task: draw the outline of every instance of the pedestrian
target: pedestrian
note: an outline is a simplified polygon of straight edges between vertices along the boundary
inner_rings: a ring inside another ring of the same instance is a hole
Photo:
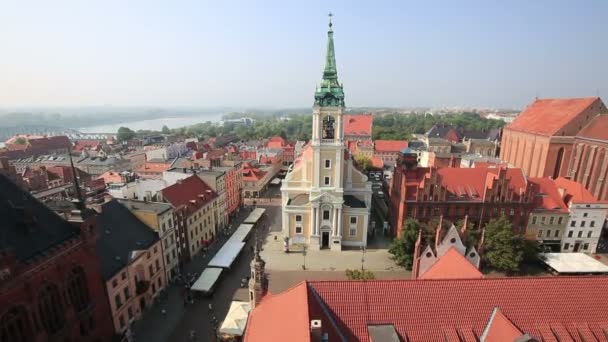
[[[213,310],[213,306],[212,303],[209,303],[208,306],[210,312],[214,311]]]

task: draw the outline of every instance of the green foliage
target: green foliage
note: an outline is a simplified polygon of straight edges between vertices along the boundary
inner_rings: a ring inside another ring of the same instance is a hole
[[[349,280],[371,280],[375,279],[375,276],[372,271],[355,269],[353,270],[348,269],[344,272]]]
[[[25,138],[21,137],[20,137],[15,140],[15,142],[16,144],[21,145],[25,145],[27,142]]]
[[[118,129],[117,136],[117,140],[123,142],[128,141],[132,139],[136,136],[136,133],[132,130],[126,127],[121,127]]]
[[[412,134],[422,134],[429,130],[434,124],[444,124],[453,126],[457,128],[481,130],[484,129],[489,130],[489,129],[502,127],[505,123],[501,120],[488,119],[482,118],[477,114],[464,112],[464,113],[440,115],[433,115],[415,114],[411,115],[397,114],[391,114],[375,117],[373,124],[373,139],[389,139],[406,140],[411,139]]]
[[[523,261],[526,262],[532,262],[536,261],[538,257],[538,253],[540,252],[540,245],[539,245],[537,240],[529,240],[527,239],[521,238],[520,237],[523,251]]]
[[[169,134],[171,132],[169,128],[167,127],[169,126],[163,125],[161,131],[161,133],[165,134]]]
[[[516,236],[513,232],[512,225],[504,215],[499,218],[490,220],[485,226],[484,253],[484,258],[489,266],[497,270],[512,273],[517,272],[521,263],[524,259],[524,253],[523,240],[520,236]]]
[[[416,220],[409,217],[404,223],[401,238],[394,239],[390,246],[389,253],[392,254],[392,260],[396,262],[396,264],[410,270],[412,269],[415,245],[419,230],[421,227],[420,223]]]
[[[355,162],[359,169],[360,169],[366,172],[370,170],[372,166],[372,162],[370,158],[366,156],[359,154],[355,156]]]

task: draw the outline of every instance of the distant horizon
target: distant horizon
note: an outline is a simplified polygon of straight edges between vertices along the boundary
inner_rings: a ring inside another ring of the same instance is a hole
[[[515,1],[498,3],[476,0],[457,1],[437,0],[432,3],[335,1],[317,1],[294,3],[271,0],[260,3],[237,0],[229,3],[183,0],[167,3],[102,1],[83,2],[60,0],[25,7],[22,2],[5,3],[0,14],[0,38],[5,52],[0,60],[0,108],[80,108],[84,107],[153,108],[238,108],[283,109],[312,107],[314,89],[321,79],[327,35],[327,12],[333,12],[338,78],[345,88],[347,107],[416,108],[451,108],[522,109],[536,98],[593,97],[608,92],[608,69],[603,64],[608,58],[608,45],[602,44],[608,32],[608,22],[602,16],[608,12],[608,1],[586,0],[575,2],[564,0]]]

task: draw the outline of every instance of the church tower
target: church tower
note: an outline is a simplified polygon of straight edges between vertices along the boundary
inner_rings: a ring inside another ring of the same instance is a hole
[[[309,245],[311,249],[330,249],[338,252],[343,245],[356,246],[365,246],[367,241],[367,227],[371,202],[371,183],[367,181],[367,177],[354,168],[352,161],[345,146],[343,117],[345,109],[343,85],[339,83],[335,55],[333,26],[330,16],[324,67],[320,84],[316,87],[312,112],[312,138],[303,152],[296,160],[282,184],[283,235],[289,239],[289,243],[304,243]]]
[[[260,302],[263,296],[265,295],[267,287],[267,282],[265,274],[265,262],[260,256],[256,240],[255,245],[254,257],[251,263],[251,274],[249,282],[249,297],[252,311]]]

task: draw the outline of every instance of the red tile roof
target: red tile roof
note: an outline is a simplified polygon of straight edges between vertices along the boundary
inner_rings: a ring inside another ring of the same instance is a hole
[[[281,148],[287,145],[287,144],[286,140],[279,136],[274,136],[269,138],[266,146],[270,148]]]
[[[143,167],[135,171],[138,172],[157,173],[161,173],[167,170],[171,167],[171,163],[164,163],[146,162]]]
[[[436,171],[441,178],[442,185],[446,187],[449,192],[455,196],[462,199],[467,198],[470,200],[476,200],[481,201],[485,193],[485,189],[492,186],[492,180],[497,179],[500,171],[505,169],[495,168],[441,168]],[[510,180],[509,188],[516,194],[520,194],[520,190],[525,192],[527,182],[522,170],[518,168],[506,168],[506,178]],[[419,181],[421,187],[423,185],[424,179]]]
[[[123,183],[123,179],[121,175],[117,172],[113,171],[107,171],[95,179],[103,179],[105,184]]]
[[[76,152],[80,152],[86,149],[93,149],[98,151],[101,145],[102,141],[100,140],[84,139],[86,140],[79,140],[75,141],[73,147],[72,146],[72,151]]]
[[[564,128],[570,121],[597,101],[601,101],[598,96],[588,98],[549,99],[537,99],[522,112],[517,117],[507,128],[512,130],[549,136],[554,135]]]
[[[202,179],[195,175],[194,175],[179,181],[173,185],[161,190],[163,198],[173,205],[173,207],[178,208],[185,206],[189,215],[206,205],[217,197],[217,195],[210,186],[205,183]]]
[[[362,136],[371,136],[372,132],[373,119],[372,114],[362,114],[360,115],[344,115],[343,119],[344,121],[344,135],[348,135],[355,136],[359,135]]]
[[[484,342],[493,342],[514,341],[523,335],[521,331],[505,316],[499,308],[495,308],[484,332]]]
[[[535,192],[534,205],[535,209],[550,210],[555,211],[568,212],[567,206],[564,202],[562,197],[559,192],[555,181],[549,178],[529,178],[528,180],[537,187]]]
[[[250,313],[245,334],[245,341],[295,341],[309,342],[310,338],[309,330],[310,322],[308,306],[308,293],[307,284],[303,282],[277,295],[269,294],[265,296],[255,309]],[[280,320],[280,327],[276,324]],[[287,315],[289,318],[285,319]]]
[[[410,341],[445,341],[446,329],[465,335],[481,336],[493,311],[496,306],[522,331],[538,339],[552,337],[542,332],[552,330],[562,341],[570,338],[566,328],[577,335],[588,328],[598,336],[608,333],[608,295],[608,276],[577,276],[573,277],[521,277],[472,279],[365,281],[315,281],[308,283],[333,316],[337,325],[349,341],[370,341],[366,326],[374,324],[392,324],[404,339]],[[277,315],[272,328],[280,330],[290,319],[290,315]],[[290,307],[289,313],[304,309],[304,307]]]
[[[585,127],[576,135],[582,137],[599,140],[608,140],[608,115],[605,114],[597,116]]]
[[[375,151],[380,152],[398,152],[408,147],[408,141],[402,140],[375,140],[374,143],[374,147]]]
[[[418,279],[464,279],[483,278],[483,274],[470,262],[453,247],[449,247],[451,248],[442,256],[424,273]]]
[[[384,166],[383,160],[379,157],[372,157],[371,159],[372,167],[378,169],[382,169]]]
[[[596,199],[583,185],[575,181],[570,180],[563,177],[560,177],[554,180],[557,187],[565,190],[565,202],[580,203],[598,203],[602,202]]]

